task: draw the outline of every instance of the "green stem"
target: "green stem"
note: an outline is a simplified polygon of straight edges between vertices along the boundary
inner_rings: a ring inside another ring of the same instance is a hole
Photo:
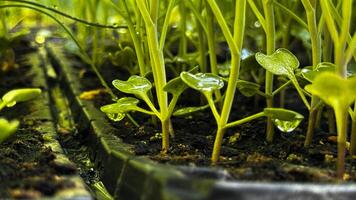
[[[167,10],[165,18],[162,29],[161,34],[159,46],[161,50],[163,50],[167,33],[168,32],[169,24],[170,19],[172,15],[172,11],[174,7],[176,0],[170,0]]]
[[[13,3],[15,2],[20,3],[28,4],[34,6],[45,9],[58,14],[69,19],[82,23],[88,25],[96,27],[105,28],[115,29],[124,28],[128,28],[125,26],[121,26],[105,25],[103,24],[90,22],[67,14],[51,7],[47,6],[34,2],[23,0],[0,0],[1,1],[9,1]]]
[[[35,7],[25,5],[7,4],[8,5],[4,5],[0,6],[0,10],[2,8],[16,7],[17,8],[25,8],[33,10],[41,13],[46,15],[52,19],[61,26],[70,37],[75,43],[78,47],[80,51],[80,53],[84,56],[84,60],[89,63],[92,69],[99,79],[101,83],[105,88],[114,100],[115,99],[117,98],[99,72],[97,68],[89,56],[82,47],[78,41],[67,26],[61,22],[51,14],[43,10],[39,9]]]
[[[352,126],[351,131],[350,148],[350,154],[352,155],[356,155],[356,102],[355,102],[353,111],[352,116]]]
[[[203,93],[206,98],[208,102],[209,106],[210,107],[214,117],[217,123],[219,123],[221,117],[220,117],[219,113],[216,108],[215,103],[213,100],[212,95],[212,93],[210,92],[205,92]]]
[[[215,1],[211,0],[207,0],[218,22],[222,29],[231,51],[231,69],[227,87],[226,94],[223,105],[220,119],[218,123],[218,128],[216,138],[214,143],[214,147],[212,155],[212,164],[216,164],[218,162],[220,153],[222,139],[225,131],[225,125],[227,124],[235,94],[237,82],[239,77],[240,65],[241,56],[239,52],[241,52],[243,42],[245,27],[245,18],[246,4],[246,0],[237,0],[235,3],[235,12],[234,31],[234,35],[232,38],[230,32],[227,27],[226,22],[222,16],[221,12],[217,5]]]
[[[243,124],[258,118],[263,117],[265,116],[264,112],[260,112],[258,113],[257,113],[236,121],[228,123],[224,128],[229,128]]]
[[[337,170],[337,177],[342,180],[345,170],[345,155],[347,131],[347,109],[341,108],[336,108],[338,107],[334,108],[335,115],[337,127],[337,141],[338,151]]]
[[[217,61],[216,54],[216,50],[215,52],[216,47],[214,22],[213,14],[210,8],[208,6],[206,11],[207,13],[206,25],[207,29],[207,32],[208,48],[209,54],[210,64],[211,72],[214,74],[218,75]],[[216,90],[214,94],[215,94],[216,99],[221,99],[221,95],[220,90]]]
[[[297,78],[292,78],[292,80],[291,78],[292,82],[294,85],[297,91],[303,102],[308,109],[309,111],[311,108],[308,101],[305,96],[302,90],[302,89],[299,84],[297,80],[295,79]]]
[[[144,2],[140,0],[136,0],[136,3],[139,9],[145,24],[146,31],[147,37],[147,42],[150,54],[153,76],[154,74],[154,79],[159,108],[160,108],[160,118],[162,126],[162,151],[167,152],[169,148],[169,131],[170,119],[168,107],[168,98],[167,93],[162,89],[166,84],[166,75],[164,62],[163,51],[160,50],[157,32],[157,27],[155,23],[156,19],[152,19]]]
[[[275,49],[275,25],[273,5],[273,0],[263,0],[263,7],[265,16],[266,24],[266,39],[267,43],[266,50],[267,55],[270,55],[274,53]],[[266,102],[267,108],[273,107],[273,96],[271,95],[273,91],[273,75],[270,71],[266,71],[265,82],[265,92],[267,95]],[[268,142],[272,142],[273,140],[274,132],[274,128],[273,123],[271,118],[269,117],[267,120],[267,124],[266,133],[267,137],[266,138]]]

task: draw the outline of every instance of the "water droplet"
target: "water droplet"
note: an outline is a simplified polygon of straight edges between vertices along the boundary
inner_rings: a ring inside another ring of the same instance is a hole
[[[256,28],[260,28],[261,26],[260,22],[259,21],[255,21],[254,25]]]
[[[38,44],[42,44],[45,43],[46,39],[45,37],[41,35],[37,35],[35,38],[35,40]]]
[[[277,119],[272,119],[274,123],[280,131],[284,132],[288,133],[286,132],[290,132],[292,131],[296,128],[297,128],[300,123],[301,122],[303,118],[295,118],[294,120],[288,121]]]
[[[106,116],[107,114],[108,118],[116,122],[121,121],[125,116],[125,114],[123,113],[114,113],[116,114],[107,113]]]

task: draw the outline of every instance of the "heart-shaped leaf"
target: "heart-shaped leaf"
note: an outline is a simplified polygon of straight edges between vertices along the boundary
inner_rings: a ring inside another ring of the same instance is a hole
[[[179,75],[185,83],[190,87],[204,93],[207,92],[211,92],[215,90],[221,89],[224,85],[223,79],[217,75],[210,73],[200,73],[194,74],[187,72],[183,72]]]
[[[12,121],[10,122],[5,119],[1,118],[0,119],[0,143],[1,143],[9,137],[16,131],[19,124],[19,122],[17,121]]]
[[[122,92],[126,93],[133,94],[140,96],[146,95],[148,91],[152,88],[152,85],[150,81],[143,77],[137,76],[138,75],[133,75],[126,81],[122,81],[117,79],[112,82],[113,86]]]
[[[9,107],[16,105],[16,103],[31,100],[37,97],[41,94],[41,89],[35,88],[25,88],[23,89],[15,89],[8,92],[2,97],[2,103],[6,103],[6,106]]]
[[[303,115],[300,114],[296,112],[290,110],[278,108],[266,108],[264,109],[264,113],[267,117],[271,117],[271,118],[273,122],[277,127],[280,131],[285,132],[290,132],[297,128],[300,123],[304,118]]]
[[[237,87],[242,94],[247,97],[250,97],[254,95],[259,92],[260,86],[260,85],[255,83],[243,80],[238,80],[237,83]]]
[[[299,62],[295,55],[290,52],[289,50],[282,48],[281,48],[277,50],[271,55],[266,55],[262,53],[256,53],[255,57],[256,57],[257,62],[264,68],[268,71],[276,75],[285,75],[289,77],[294,77],[294,70],[298,68],[299,66]]]
[[[312,68],[312,66],[310,66],[306,67],[301,70],[301,73],[303,77],[304,78],[310,82],[313,82],[315,78],[316,77],[322,73],[327,71],[331,72],[335,72],[336,67],[333,63],[325,62],[321,62],[323,63],[319,63],[315,69],[314,71]]]
[[[356,84],[356,78],[344,79],[334,73],[328,72],[324,72],[315,78],[312,84],[306,86],[305,89],[309,92],[319,97],[326,103],[330,105],[335,109],[347,109],[350,105],[355,100],[356,96],[356,90],[355,92]]]

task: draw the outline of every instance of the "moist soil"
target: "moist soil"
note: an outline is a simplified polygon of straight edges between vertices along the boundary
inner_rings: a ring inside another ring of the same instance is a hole
[[[1,198],[16,198],[21,199],[51,197],[60,190],[74,187],[73,183],[67,180],[63,180],[60,175],[71,175],[76,173],[76,169],[72,167],[58,165],[54,162],[55,156],[51,149],[44,146],[44,139],[40,132],[36,131],[35,127],[39,126],[45,121],[33,120],[29,119],[25,120],[24,116],[29,113],[30,107],[25,103],[21,103],[10,109],[5,108],[0,114],[8,119],[16,119],[20,120],[21,124],[17,132],[7,140],[0,145],[0,182],[1,180],[0,195]],[[22,60],[16,59],[19,64],[19,68],[9,72],[4,73],[0,72],[0,94],[3,94],[9,90],[14,88],[31,87],[34,74],[31,74],[30,67],[22,64]],[[31,51],[31,49],[25,49],[15,50],[22,55]]]
[[[265,139],[265,128],[266,122],[265,117],[230,129],[225,133],[221,155],[221,160],[217,168],[224,168],[230,173],[232,180],[294,182],[314,182],[319,183],[336,182],[336,162],[337,154],[336,133],[330,133],[326,132],[328,126],[324,115],[321,121],[320,129],[315,131],[312,145],[308,149],[303,146],[308,122],[305,118],[297,129],[289,133],[283,133],[276,128],[273,143],[267,143]],[[141,125],[137,127],[126,118],[118,122],[111,121],[112,126],[117,128],[115,134],[125,142],[133,145],[136,155],[148,157],[155,161],[174,165],[197,166],[210,167],[210,161],[216,128],[215,121],[209,109],[183,117],[173,117],[172,122],[175,132],[175,136],[170,138],[170,147],[168,155],[161,155],[161,134],[158,126],[154,126],[152,118],[138,113],[132,113],[133,118]],[[245,97],[238,93],[231,114],[230,121],[259,112],[264,108],[263,98],[258,99]],[[80,64],[75,65],[81,75],[82,91],[87,91],[100,89],[100,82],[95,78],[95,74]],[[286,108],[296,111],[304,115],[309,116],[293,87],[287,90]],[[102,65],[101,72],[108,83],[117,78],[124,80],[128,78],[127,73],[107,63]],[[200,97],[197,91],[189,90],[183,94],[178,103],[179,106],[189,105],[190,106],[199,105]],[[345,180],[352,182],[356,180],[356,171],[355,167],[356,161],[347,154]],[[98,109],[103,105],[113,103],[109,95],[102,92],[96,94],[92,100]],[[114,92],[120,97],[125,96],[114,88]]]

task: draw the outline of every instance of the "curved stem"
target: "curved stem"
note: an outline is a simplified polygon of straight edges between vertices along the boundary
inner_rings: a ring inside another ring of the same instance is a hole
[[[229,128],[243,124],[258,118],[263,117],[265,116],[264,112],[260,112],[258,113],[257,113],[236,121],[228,123],[224,128]]]
[[[20,3],[28,4],[34,6],[45,9],[58,14],[69,19],[88,25],[101,28],[119,29],[120,28],[127,28],[127,26],[121,26],[105,25],[103,24],[90,22],[70,15],[53,8],[34,2],[23,0],[0,0],[1,1],[6,1]]]

